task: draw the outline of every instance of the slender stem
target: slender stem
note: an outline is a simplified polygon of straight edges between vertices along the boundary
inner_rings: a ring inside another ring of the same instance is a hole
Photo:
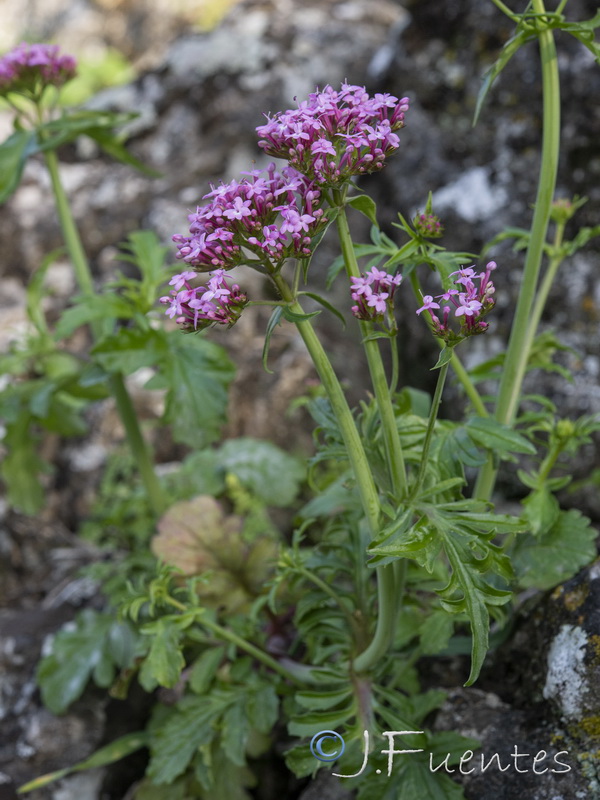
[[[397,388],[399,377],[399,358],[397,336],[390,337],[390,342],[392,365],[392,371],[389,388],[390,395],[393,396]]]
[[[360,326],[363,337],[363,343],[382,425],[382,430],[393,492],[398,498],[406,493],[407,483],[406,472],[397,423],[379,347],[378,340],[369,340],[368,336],[373,332],[371,323],[361,322]],[[361,277],[354,250],[345,210],[343,197],[339,190],[335,190],[334,197],[340,209],[336,219],[336,223],[347,273],[349,277]]]
[[[500,0],[492,0],[493,3],[505,14],[512,20],[515,22],[519,22],[519,17],[516,13],[512,12],[510,8],[509,8]]]
[[[363,337],[363,342],[382,426],[382,432],[393,494],[399,499],[407,494],[407,476],[397,422],[378,342],[367,338],[372,332],[372,325],[361,321],[360,326]],[[378,589],[378,607],[376,628],[371,644],[354,660],[354,668],[357,673],[366,672],[386,654],[393,642],[402,598],[401,588],[396,586],[397,571],[392,564],[377,569]],[[339,209],[336,224],[348,277],[359,277],[360,273],[348,224],[344,203],[344,195],[338,190],[334,190],[334,200]],[[394,376],[391,383],[394,387]]]
[[[472,404],[475,411],[481,417],[489,417],[488,412],[476,387],[454,349],[452,353],[451,365],[455,374]],[[423,293],[416,273],[414,269],[410,276],[411,284],[416,297],[420,305],[423,303]],[[429,316],[425,314],[425,321],[433,335],[434,330],[433,325]],[[439,337],[434,336],[441,350],[445,347],[445,343]]]
[[[372,539],[378,534],[380,510],[379,497],[365,452],[352,415],[341,387],[329,360],[309,320],[303,320],[295,323],[303,339],[328,396],[339,426],[353,471]],[[354,667],[357,672],[366,672],[387,652],[394,637],[397,612],[397,601],[393,567],[389,565],[377,568],[378,612],[376,630],[373,639],[367,648],[355,660]],[[298,314],[304,314],[302,306],[294,298],[289,287],[280,274],[273,274],[272,278],[284,300],[288,301],[290,310]]]
[[[206,618],[203,609],[198,609],[199,623],[212,632],[220,639],[230,642],[285,678],[298,683],[298,678],[284,667],[267,653],[248,642],[234,632]],[[166,596],[164,601],[184,614],[190,611],[187,606],[171,596]]]
[[[449,363],[445,363],[440,369],[431,408],[425,437],[423,445],[420,466],[416,482],[411,495],[414,498],[418,493],[421,487],[426,473],[428,457],[433,433],[441,401],[444,386],[448,370]]]
[[[543,134],[540,172],[533,220],[521,286],[499,389],[495,419],[504,424],[511,424],[516,413],[532,342],[530,323],[546,237],[557,174],[560,142],[560,86],[556,50],[552,30],[546,29],[539,33],[543,88]],[[475,489],[475,496],[485,500],[489,499],[493,490],[497,473],[497,464],[490,454],[478,477]],[[533,0],[534,11],[545,14],[543,0]]]
[[[73,266],[77,282],[81,291],[85,295],[93,295],[94,291],[92,278],[87,260],[75,222],[73,218],[67,196],[60,178],[57,156],[55,150],[49,150],[44,153],[46,163],[50,176],[63,235]]]
[[[350,631],[354,631],[356,626],[355,621],[348,607],[343,602],[339,596],[328,583],[320,578],[313,572],[303,567],[296,567],[296,571],[300,574],[307,580],[311,582],[318,587],[333,600],[344,615],[348,624]]]
[[[304,342],[329,398],[332,408],[337,419],[354,475],[372,538],[379,533],[379,516],[380,508],[378,492],[373,479],[370,468],[355,422],[340,384],[327,355],[309,320],[304,320],[295,323]],[[272,278],[282,297],[288,304],[291,311],[297,314],[305,313],[299,302],[295,300],[290,288],[280,274],[272,274]]]
[[[265,652],[236,634],[232,631],[204,618],[200,618],[200,624],[212,631],[218,637],[233,644],[283,677],[296,683],[302,683],[296,674],[294,674]]]
[[[564,233],[565,223],[557,223],[556,232],[554,242],[554,254],[551,258],[539,288],[529,323],[527,341],[530,348],[535,338],[547,299],[554,281],[557,271],[564,259],[564,255],[560,252]]]
[[[155,513],[159,515],[164,511],[167,505],[162,487],[155,473],[153,463],[147,444],[143,438],[133,404],[127,390],[122,373],[111,373],[109,382],[126,435],[128,443],[141,474],[148,499]],[[83,295],[90,297],[94,294],[93,282],[87,259],[71,210],[68,199],[60,178],[57,156],[55,150],[48,150],[44,154],[52,185],[63,236],[72,262],[77,282]],[[101,335],[103,323],[99,320],[91,323],[92,334],[96,341]]]

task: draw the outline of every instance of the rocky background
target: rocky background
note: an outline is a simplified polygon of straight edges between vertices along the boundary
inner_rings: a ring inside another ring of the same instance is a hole
[[[108,279],[116,269],[115,248],[134,228],[152,228],[165,240],[186,230],[186,214],[213,183],[264,162],[253,132],[265,113],[284,109],[318,85],[347,81],[412,99],[400,150],[382,175],[364,184],[376,199],[388,234],[398,211],[407,216],[424,206],[429,190],[446,229],[445,246],[475,252],[507,225],[529,227],[537,177],[541,124],[539,69],[535,43],[520,51],[499,77],[476,128],[470,125],[482,75],[511,33],[510,22],[489,2],[472,0],[249,0],[221,2],[129,0],[31,1],[3,0],[0,50],[7,50],[25,36],[57,42],[67,51],[84,58],[114,47],[125,55],[139,76],[127,84],[104,91],[92,102],[95,107],[140,112],[129,131],[132,152],[163,174],[152,180],[105,160],[91,145],[65,149],[63,174],[98,282]],[[90,440],[73,449],[72,443],[49,442],[60,470],[60,485],[48,485],[48,507],[41,519],[30,520],[1,509],[0,671],[0,800],[14,797],[14,785],[90,754],[99,742],[113,739],[123,712],[93,694],[61,720],[40,708],[32,676],[44,636],[65,621],[95,590],[76,578],[76,568],[94,557],[76,537],[77,519],[84,514],[105,456],[120,434],[107,404]],[[451,662],[433,677],[453,691],[438,724],[482,739],[486,752],[499,752],[500,745],[570,750],[573,769],[568,775],[528,779],[511,773],[466,788],[469,799],[524,797],[540,800],[600,797],[596,764],[600,709],[597,655],[600,573],[593,567],[548,598],[535,598],[525,608],[507,654],[492,661],[477,690],[459,691]],[[560,356],[574,374],[574,383],[535,374],[535,391],[550,395],[565,416],[600,411],[600,281],[600,245],[594,242],[561,268],[545,321],[573,351]],[[280,413],[313,376],[303,349],[290,330],[283,330],[274,344],[274,375],[263,373],[260,363],[265,317],[247,314],[224,340],[240,369],[232,395],[229,434],[266,436],[280,442],[309,440],[301,420],[292,435]],[[1,348],[25,331],[24,285],[44,255],[61,243],[42,164],[29,162],[21,188],[0,212]],[[590,198],[576,219],[580,225],[597,225],[600,200],[600,70],[584,47],[563,34],[559,42],[564,101],[563,150],[557,194]],[[517,295],[522,256],[502,245],[491,253],[497,261],[498,309],[491,334],[473,341],[468,358],[472,364],[499,351]],[[402,379],[428,389],[435,345],[424,336],[407,293],[400,301]],[[35,800],[122,800],[135,773],[116,779],[100,771],[72,778],[30,796]],[[339,335],[339,325],[321,322],[355,400],[362,396],[365,369]],[[64,306],[74,289],[68,264],[58,262],[49,272],[53,308]],[[598,491],[565,499],[600,521]],[[572,20],[591,18],[597,9],[591,0],[570,0],[566,11]],[[577,463],[577,477],[600,466],[597,446],[590,446]],[[323,273],[336,253],[326,240],[313,269]],[[140,414],[156,415],[152,399],[139,394]],[[9,116],[1,112],[0,135],[9,133]],[[449,393],[444,412],[451,415],[456,395]],[[502,487],[507,497],[514,491],[508,475]],[[335,789],[321,787],[319,797],[335,796]],[[216,27],[209,27],[231,5],[229,12]],[[251,290],[260,290],[253,275]]]

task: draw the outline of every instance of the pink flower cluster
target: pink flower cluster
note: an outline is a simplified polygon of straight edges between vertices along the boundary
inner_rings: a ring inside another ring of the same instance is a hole
[[[453,346],[466,337],[487,331],[488,323],[482,321],[483,317],[495,306],[493,295],[496,289],[490,278],[491,272],[497,268],[495,261],[489,261],[485,270],[477,275],[473,267],[463,268],[451,274],[460,276],[453,283],[460,288],[452,288],[435,298],[450,304],[442,306],[442,320],[434,313],[434,309],[440,309],[440,305],[430,294],[423,297],[424,305],[415,312],[420,315],[424,310],[429,313],[433,324],[434,334],[443,339],[447,345]],[[460,321],[460,331],[452,330],[450,326],[451,313],[454,312],[454,318]]]
[[[188,282],[197,276],[194,271],[185,271],[173,277],[168,284],[174,287],[169,296],[160,297],[160,302],[169,306],[165,314],[174,319],[188,331],[199,330],[216,323],[231,326],[237,321],[247,301],[246,295],[241,292],[237,284],[230,285],[225,278],[225,271],[220,269],[213,272],[207,284],[193,289]]]
[[[351,277],[351,296],[356,304],[351,309],[353,313],[359,320],[375,322],[383,322],[386,312],[393,313],[393,300],[395,291],[402,281],[402,276],[398,274],[394,276],[373,266],[363,277]]]
[[[409,107],[408,98],[399,99],[389,94],[374,94],[372,98],[363,87],[343,83],[338,92],[328,85],[321,91],[310,94],[308,100],[301,102],[297,109],[278,113],[264,125],[258,127],[259,145],[269,155],[285,159],[300,172],[324,186],[337,186],[353,176],[378,171],[384,166],[385,159],[399,147],[399,138],[395,132],[404,126],[404,115]]]
[[[70,55],[59,55],[59,46],[44,44],[33,44],[21,43],[0,59],[0,95],[5,95],[11,92],[39,95],[48,85],[61,86],[68,80],[74,77],[76,70],[76,60]]]
[[[207,271],[217,268],[230,269],[242,263],[248,263],[248,256],[242,248],[251,251],[260,262],[266,259],[275,267],[289,257],[306,257],[311,254],[314,238],[328,224],[321,206],[321,193],[311,181],[292,168],[286,166],[279,174],[272,163],[266,170],[256,170],[245,173],[248,177],[215,187],[203,198],[210,201],[188,217],[191,236],[177,235],[172,237],[178,249],[177,257],[201,271]]]

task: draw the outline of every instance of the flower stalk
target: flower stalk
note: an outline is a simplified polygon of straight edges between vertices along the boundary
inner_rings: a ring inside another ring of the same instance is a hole
[[[148,446],[144,440],[136,413],[122,374],[113,372],[109,378],[109,386],[115,400],[118,413],[125,430],[127,441],[138,467],[146,492],[148,500],[155,514],[160,515],[167,506],[162,487],[156,475]],[[48,150],[44,153],[47,168],[49,172],[62,232],[80,290],[86,296],[93,296],[94,292],[92,277],[83,247],[60,176],[57,156],[55,150]],[[91,324],[92,334],[95,340],[100,337],[102,324],[100,320],[94,320]]]
[[[499,388],[495,416],[500,423],[511,425],[515,417],[536,328],[530,322],[536,299],[536,292],[550,217],[557,176],[560,141],[560,86],[557,56],[552,29],[547,28],[539,31],[539,42],[542,70],[543,102],[543,135],[540,171],[530,239],[527,251],[522,281]],[[494,488],[498,467],[491,453],[478,476],[474,494],[478,499],[489,500]],[[540,14],[545,13],[543,0],[533,0],[533,9]]]

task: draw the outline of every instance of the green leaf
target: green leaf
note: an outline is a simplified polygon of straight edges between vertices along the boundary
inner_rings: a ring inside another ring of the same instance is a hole
[[[308,320],[320,314],[322,312],[318,311],[307,313],[298,313],[294,312],[286,306],[282,306],[282,314],[283,318],[290,322],[294,323],[303,322]]]
[[[130,319],[134,316],[135,310],[125,299],[114,293],[104,293],[93,297],[81,296],[75,299],[75,304],[62,313],[55,330],[55,338],[59,340],[69,337],[75,330],[83,325],[99,320],[108,323],[107,327],[111,328],[110,321]]]
[[[147,746],[148,736],[145,731],[126,734],[101,748],[88,758],[70,767],[40,776],[19,788],[18,793],[23,794],[43,787],[54,781],[73,773],[109,765]]]
[[[48,328],[45,317],[42,304],[44,296],[44,283],[48,267],[55,261],[65,252],[65,248],[61,247],[50,252],[42,261],[40,265],[29,281],[27,288],[27,314],[29,319],[41,334],[48,334]]]
[[[123,125],[138,116],[136,113],[124,113],[99,110],[78,110],[66,112],[59,118],[44,124],[38,128],[37,149],[42,151],[55,149],[61,145],[75,140],[79,136],[84,134],[88,135],[100,129],[110,130]]]
[[[440,594],[453,594],[455,586],[459,586],[463,593],[462,601],[460,603],[461,609],[464,604],[469,617],[472,635],[471,668],[469,677],[465,685],[472,685],[478,676],[488,650],[489,620],[489,615],[483,599],[482,593],[474,580],[472,571],[463,563],[460,550],[450,541],[445,544],[445,550],[453,570],[453,575],[447,587]]]
[[[452,615],[442,609],[434,611],[426,618],[421,627],[420,634],[421,649],[424,655],[434,655],[446,649],[448,643],[454,632],[454,619]]]
[[[166,340],[166,334],[161,330],[145,330],[135,327],[130,328],[121,328],[113,334],[106,336],[91,351],[96,362],[108,373],[121,373],[125,375],[130,375],[141,367],[153,366],[160,362],[163,357],[167,345]]]
[[[296,693],[295,700],[304,708],[317,711],[322,710],[326,710],[348,700],[351,695],[351,689],[347,687],[333,691],[303,691]]]
[[[311,736],[317,732],[323,730],[335,730],[343,726],[350,717],[354,715],[356,709],[353,701],[344,708],[333,710],[315,711],[295,716],[288,724],[288,731],[291,736],[296,736],[300,737]]]
[[[169,618],[161,618],[150,627],[142,629],[142,633],[149,633],[152,637],[149,651],[140,670],[139,677],[140,684],[148,692],[152,691],[159,685],[168,688],[175,687],[186,664],[181,651],[181,631]]]
[[[250,724],[258,731],[264,734],[269,734],[273,729],[278,719],[279,701],[276,691],[272,685],[262,684],[256,690],[249,692],[246,703],[246,710]]]
[[[269,350],[271,337],[275,328],[280,324],[283,312],[283,306],[276,306],[273,311],[267,325],[262,354],[262,364],[265,371],[269,374],[273,374],[273,371],[268,368],[268,352]]]
[[[21,130],[14,133],[0,145],[0,203],[4,203],[18,187],[26,159],[35,149],[35,143],[34,132]]]
[[[146,775],[156,784],[170,784],[185,771],[200,747],[210,744],[217,733],[213,723],[223,709],[218,707],[214,698],[190,696],[184,698],[172,708],[164,720],[156,711],[150,726],[151,759]]]
[[[463,788],[456,783],[447,775],[442,772],[431,773],[428,763],[422,760],[412,759],[403,763],[402,773],[398,781],[398,793],[394,796],[394,800],[443,800],[464,800]]]
[[[223,715],[222,728],[222,747],[227,755],[227,758],[237,766],[245,766],[246,762],[245,754],[249,733],[249,727],[248,720],[242,703],[238,702],[231,706]]]
[[[467,421],[465,428],[472,439],[482,446],[498,454],[513,453],[523,453],[535,456],[536,448],[529,440],[509,427],[489,417],[472,417]]]
[[[234,374],[234,367],[223,348],[210,341],[202,334],[185,335],[178,331],[171,331],[164,335],[164,345],[156,365],[159,373],[146,384],[147,389],[167,388],[167,395],[163,421],[171,424],[174,439],[191,447],[202,448],[219,436],[221,427],[225,421],[227,405],[227,388]]]
[[[279,507],[289,506],[295,499],[300,489],[301,484],[305,477],[305,468],[302,462],[269,442],[244,437],[226,441],[219,451],[218,461],[223,469],[237,476],[242,484],[267,505]]]
[[[149,177],[157,178],[161,177],[161,173],[147,166],[129,152],[119,137],[109,130],[102,128],[90,128],[84,133],[98,143],[102,150],[114,159],[134,168]]]
[[[345,199],[346,203],[364,215],[377,227],[378,224],[376,209],[376,204],[370,196],[364,194]]]
[[[310,297],[332,313],[340,319],[344,328],[346,327],[346,322],[344,317],[338,309],[328,301],[319,295],[313,292],[304,291],[299,293],[301,295]]]
[[[524,44],[535,37],[536,33],[524,29],[519,25],[514,36],[506,42],[493,66],[487,71],[484,77],[483,83],[478,94],[474,115],[473,126],[477,123],[479,117],[486,97],[491,88],[492,84],[513,56],[520,48]]]
[[[14,419],[5,423],[6,430],[3,440],[3,445],[7,452],[0,463],[0,474],[6,486],[8,501],[13,508],[27,515],[34,515],[43,507],[45,500],[45,493],[40,481],[40,475],[51,472],[51,466],[39,454],[39,440],[33,431],[33,417],[27,408],[21,408]]]
[[[104,664],[100,676],[105,687],[110,681],[106,680],[108,670],[112,671],[111,680],[114,675],[114,666],[130,666],[132,662],[125,663],[121,662],[122,650],[117,659],[112,656],[112,642],[111,631],[116,626],[124,629],[122,635],[131,638],[133,631],[124,623],[117,622],[111,614],[102,614],[86,608],[77,618],[76,622],[68,625],[56,634],[53,641],[51,653],[42,659],[37,670],[37,678],[44,704],[55,714],[63,714],[70,704],[80,697],[98,665],[108,656],[111,662],[110,666]],[[133,656],[133,646],[127,650],[131,660]]]
[[[192,667],[189,679],[189,684],[192,691],[199,695],[205,694],[212,683],[223,658],[225,650],[224,647],[213,647],[204,651],[195,662]]]
[[[568,22],[562,21],[558,27],[563,30],[572,35],[588,48],[595,58],[596,62],[600,64],[600,45],[594,41],[594,29],[600,26],[600,10],[598,10],[592,19],[582,22]]]
[[[568,511],[562,511],[553,527],[538,538],[531,536],[518,536],[512,555],[513,562],[519,585],[525,588],[549,589],[570,578],[596,557],[595,541],[598,534],[591,524],[589,519],[576,510],[572,509]]]
[[[548,532],[557,523],[560,513],[560,507],[557,499],[549,490],[548,486],[543,486],[540,488],[535,488],[523,501],[525,512],[525,517],[530,527],[531,534],[535,536],[539,536]]]
[[[453,348],[445,346],[441,351],[438,359],[432,370],[438,369],[444,366],[450,362],[452,358],[453,352]]]

